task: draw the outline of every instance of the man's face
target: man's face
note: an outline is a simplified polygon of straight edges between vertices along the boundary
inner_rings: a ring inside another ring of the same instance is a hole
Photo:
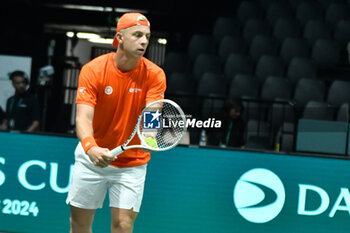
[[[24,77],[20,76],[14,76],[12,80],[12,84],[15,89],[16,93],[22,94],[23,93],[26,91],[26,82]]]
[[[229,113],[231,119],[237,119],[241,114],[241,108],[239,107],[235,108],[232,108]]]
[[[122,37],[121,41],[119,41],[120,45],[118,46],[122,46],[124,51],[135,57],[139,58],[145,54],[147,47],[149,43],[150,34],[150,30],[149,27],[141,25],[136,25],[123,30],[122,35],[121,33]]]

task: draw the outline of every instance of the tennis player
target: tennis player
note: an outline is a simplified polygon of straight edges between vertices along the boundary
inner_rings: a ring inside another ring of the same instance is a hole
[[[77,114],[76,119],[77,135],[80,141],[75,151],[75,163],[66,203],[70,205],[71,215],[71,233],[87,233],[92,232],[92,226],[95,210],[102,207],[106,192],[109,191],[109,201],[111,209],[111,233],[128,233],[132,232],[135,219],[140,209],[143,194],[147,164],[150,159],[150,154],[139,149],[133,149],[127,150],[118,156],[115,161],[108,151],[126,142],[132,132],[139,116],[146,105],[157,100],[163,99],[166,86],[165,74],[162,69],[150,61],[143,57],[149,43],[150,33],[150,24],[146,17],[139,13],[126,13],[119,19],[113,45],[118,47],[115,53],[111,53],[100,56],[84,65],[80,73],[76,100],[77,106]],[[140,144],[138,137],[134,137],[130,144]]]

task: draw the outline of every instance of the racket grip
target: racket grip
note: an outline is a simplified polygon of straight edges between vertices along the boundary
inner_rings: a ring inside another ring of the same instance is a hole
[[[123,147],[122,146],[118,146],[120,147],[117,147],[114,149],[109,152],[115,157],[115,158],[124,151]]]

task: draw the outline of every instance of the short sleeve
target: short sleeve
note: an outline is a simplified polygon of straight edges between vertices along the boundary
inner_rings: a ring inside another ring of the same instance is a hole
[[[81,71],[79,75],[79,79],[76,98],[76,103],[79,104],[86,104],[95,107],[95,106],[97,102],[97,81],[95,73],[94,73],[90,67],[86,66],[84,66]]]
[[[166,79],[165,74],[163,70],[160,70],[160,71],[152,75],[152,78],[150,79],[149,86],[146,96],[146,104],[159,100],[164,99],[164,95],[166,88]]]

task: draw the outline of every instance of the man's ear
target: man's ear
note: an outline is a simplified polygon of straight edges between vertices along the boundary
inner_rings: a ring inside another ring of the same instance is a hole
[[[119,44],[123,41],[124,37],[123,33],[121,32],[117,32],[116,35],[116,39],[118,40],[118,44]]]

